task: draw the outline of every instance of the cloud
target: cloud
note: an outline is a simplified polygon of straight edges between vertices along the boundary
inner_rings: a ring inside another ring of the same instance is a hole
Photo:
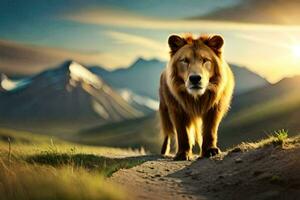
[[[63,17],[65,19],[82,23],[100,25],[120,27],[159,30],[176,30],[187,31],[200,30],[221,31],[231,30],[240,31],[249,30],[272,31],[281,30],[283,29],[289,31],[300,31],[300,26],[298,25],[289,26],[279,25],[256,24],[252,23],[230,22],[213,21],[205,20],[180,20],[176,19],[172,20],[168,20],[159,18],[152,18],[139,15],[126,11],[122,10],[107,8],[94,8],[92,9],[88,9],[82,10],[68,14]]]
[[[161,50],[166,48],[166,46],[161,43],[154,40],[150,39],[146,37],[136,35],[132,34],[123,33],[123,32],[110,31],[106,31],[105,33],[117,42],[123,44],[135,45],[146,48],[154,50]]]
[[[238,38],[250,41],[260,43],[258,44],[263,44],[275,47],[290,49],[291,48],[291,44],[286,41],[284,42],[279,42],[277,41],[276,43],[271,40],[268,38],[263,38],[247,34],[237,33],[235,33],[234,36]]]
[[[100,65],[109,68],[114,68],[120,66],[125,66],[131,63],[134,57],[129,57],[126,55],[115,55],[109,52],[105,53],[85,53],[67,50],[63,49],[43,47],[39,46],[27,45],[10,41],[0,40],[0,71],[5,73],[14,74],[28,74],[37,73],[41,71],[55,66],[68,59],[72,59],[77,61],[83,64],[96,65]]]
[[[292,0],[288,1],[280,0],[275,1],[265,0],[245,0],[231,6],[227,6],[208,13],[204,15],[193,17],[195,19],[201,19],[229,21],[265,24],[277,24],[288,25],[295,24],[299,25],[299,19],[300,15],[299,10],[299,5],[300,5],[298,0]]]
[[[160,42],[156,40],[152,39],[148,37],[132,34],[130,34],[123,32],[111,31],[107,31],[103,33],[113,40],[109,41],[115,43],[119,46],[114,48],[114,50],[113,54],[117,56],[121,55],[131,59],[132,60],[137,57],[143,57],[149,59],[156,57],[154,58],[160,58],[158,59],[166,60],[169,56],[167,43],[165,42]]]

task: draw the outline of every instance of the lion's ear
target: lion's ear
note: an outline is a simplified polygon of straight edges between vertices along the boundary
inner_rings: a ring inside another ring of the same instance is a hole
[[[213,35],[215,36],[210,37],[207,42],[207,45],[211,48],[217,53],[221,53],[222,48],[224,44],[224,40],[222,36],[218,35]]]
[[[177,51],[183,46],[187,43],[186,42],[184,39],[177,35],[171,35],[168,39],[168,43],[171,51],[171,55],[174,55],[176,52]]]

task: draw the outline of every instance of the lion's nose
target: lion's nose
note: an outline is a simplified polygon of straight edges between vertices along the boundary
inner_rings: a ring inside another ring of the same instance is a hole
[[[189,77],[189,81],[194,85],[200,84],[199,83],[201,80],[201,76],[199,75],[190,75]]]

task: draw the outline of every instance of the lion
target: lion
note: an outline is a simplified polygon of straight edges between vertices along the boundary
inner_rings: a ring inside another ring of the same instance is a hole
[[[210,157],[220,153],[217,143],[218,127],[223,117],[227,112],[230,106],[234,87],[234,76],[229,66],[223,58],[222,53],[224,41],[222,36],[218,35],[205,35],[195,38],[191,35],[182,36],[176,35],[171,35],[168,39],[170,51],[170,58],[165,70],[161,73],[159,93],[160,98],[159,111],[161,124],[164,140],[161,151],[162,156],[170,153],[170,144],[172,137],[177,136],[177,152],[173,160],[190,160],[193,156],[193,147],[197,143],[200,149],[200,157]]]

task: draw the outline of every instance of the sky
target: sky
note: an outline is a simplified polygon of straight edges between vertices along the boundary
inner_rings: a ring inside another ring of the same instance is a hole
[[[212,34],[220,34],[225,38],[224,56],[228,62],[245,66],[274,82],[286,76],[290,76],[300,72],[300,29],[299,25],[291,26],[214,21],[196,20],[187,20],[191,17],[205,15],[220,9],[240,4],[241,0],[150,0],[69,0],[0,0],[0,40],[11,41],[22,44],[48,48],[60,49],[88,54],[97,54],[97,58],[93,60],[94,64],[98,64],[110,69],[127,66],[139,57],[166,60],[169,59],[167,41],[169,35],[189,32],[197,35],[205,33]]]

